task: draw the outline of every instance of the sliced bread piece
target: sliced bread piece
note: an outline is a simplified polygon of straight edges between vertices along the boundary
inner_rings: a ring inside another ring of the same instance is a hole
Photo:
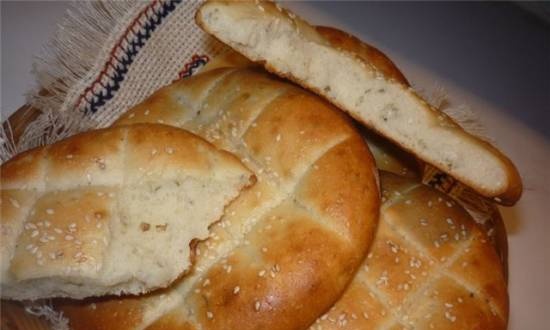
[[[209,234],[208,227],[222,216],[225,205],[237,197],[242,189],[253,182],[254,176],[236,157],[215,147],[201,138],[183,130],[163,125],[144,124],[92,131],[74,136],[54,144],[28,151],[3,164],[1,168],[1,280],[2,298],[18,300],[57,297],[83,298],[89,296],[128,293],[136,294],[167,286],[190,268],[193,253],[189,244],[195,239],[206,239]]]
[[[496,148],[487,142],[468,133],[442,112],[431,106],[409,87],[405,78],[396,72],[394,65],[384,66],[385,56],[375,49],[346,34],[340,33],[336,35],[332,29],[314,28],[290,12],[271,2],[223,1],[211,1],[204,4],[196,14],[196,22],[206,31],[252,60],[263,63],[268,70],[287,78],[323,96],[361,122],[399,145],[424,161],[451,175],[480,194],[506,205],[514,204],[520,197],[522,190],[521,180],[517,170],[511,161]]]

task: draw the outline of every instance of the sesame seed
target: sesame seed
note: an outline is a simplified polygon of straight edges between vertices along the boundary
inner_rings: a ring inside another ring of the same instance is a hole
[[[281,140],[281,136],[279,133],[276,137],[276,141],[279,142]]]
[[[144,111],[144,114],[145,116],[149,115],[150,111],[151,110],[147,109]]]
[[[445,318],[449,320],[451,322],[455,322],[456,320],[456,316],[452,315],[449,311],[446,311],[445,314]]]
[[[205,287],[209,285],[210,284],[210,280],[208,279],[207,279],[203,282],[202,286]]]
[[[234,287],[233,292],[233,294],[238,294],[240,290],[240,288],[241,287],[238,286]]]
[[[63,231],[62,230],[58,228],[54,228],[54,230],[57,234],[61,234]]]
[[[43,243],[47,243],[48,242],[48,238],[47,236],[43,236],[38,240]]]
[[[209,311],[207,311],[206,315],[208,319],[213,319],[213,313]]]
[[[54,214],[54,210],[50,208],[48,208],[47,210],[46,208],[46,213],[50,215]]]
[[[69,154],[67,155],[66,156],[67,159],[72,159],[73,157],[73,155],[71,154]]]
[[[31,234],[31,238],[33,238],[39,235],[39,231],[38,230],[34,230]]]
[[[135,115],[135,113],[131,113],[128,117],[130,119],[132,119]]]
[[[254,306],[255,310],[255,311],[259,311],[261,306],[261,305],[260,301],[256,301]]]
[[[25,225],[25,229],[29,230],[33,229],[37,229],[36,225],[32,223],[26,223]]]
[[[165,149],[166,153],[171,154],[175,153],[174,152],[174,149],[170,147],[168,147]]]
[[[383,285],[388,285],[388,280],[387,271],[384,271],[381,276],[380,276],[376,282],[377,287],[378,286]]]
[[[28,244],[25,248],[25,250],[29,251],[33,249],[34,247],[34,245],[32,244]]]
[[[70,235],[67,235],[63,238],[68,241],[72,241],[74,238],[74,237]]]
[[[265,275],[266,271],[265,270],[261,270],[258,274],[259,277],[263,277]]]

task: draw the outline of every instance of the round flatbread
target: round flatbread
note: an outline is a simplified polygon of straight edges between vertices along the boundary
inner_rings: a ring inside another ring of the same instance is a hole
[[[372,239],[379,212],[379,194],[376,169],[371,155],[363,139],[350,122],[340,111],[312,94],[258,70],[219,68],[175,83],[159,91],[122,117],[117,124],[156,122],[187,129],[239,157],[256,175],[258,182],[228,207],[222,220],[211,228],[211,237],[196,246],[196,264],[193,272],[168,289],[145,297],[129,297],[79,302],[70,301],[58,304],[74,329],[305,329],[342,294],[364,257]]]
[[[434,189],[409,179],[381,171],[381,186],[383,197],[380,220],[374,242],[365,261],[341,299],[312,325],[311,330],[350,329],[506,329],[508,317],[508,298],[504,271],[494,247],[469,214],[453,200]]]

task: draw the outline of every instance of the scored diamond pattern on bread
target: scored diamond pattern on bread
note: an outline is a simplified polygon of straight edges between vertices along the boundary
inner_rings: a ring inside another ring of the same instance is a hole
[[[195,270],[169,288],[140,298],[126,297],[89,301],[82,303],[69,301],[57,304],[76,330],[96,326],[103,329],[166,328],[205,329],[305,329],[332,304],[343,291],[366,253],[377,222],[379,209],[379,193],[374,162],[363,139],[346,117],[332,106],[313,95],[262,71],[220,68],[179,81],[162,89],[121,117],[116,125],[146,122],[160,122],[189,130],[239,157],[257,176],[256,184],[242,193],[226,210],[220,222],[211,227],[211,238],[197,245]]]
[[[367,257],[344,294],[327,313],[320,317],[310,329],[314,330],[349,329],[505,329],[508,317],[508,300],[506,284],[499,258],[493,246],[468,213],[449,197],[431,188],[411,180],[393,174],[381,172],[381,187],[383,198],[380,221],[374,241]]]

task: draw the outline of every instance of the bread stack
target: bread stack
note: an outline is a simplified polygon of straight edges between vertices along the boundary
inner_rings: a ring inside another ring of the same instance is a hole
[[[43,300],[33,307],[56,315],[73,329],[506,329],[508,315],[508,300],[501,239],[493,239],[456,200],[421,183],[422,165],[425,161],[446,171],[475,191],[492,200],[512,203],[519,198],[521,184],[512,163],[495,148],[463,131],[456,123],[424,102],[407,87],[407,81],[391,61],[375,49],[342,32],[327,28],[316,29],[271,3],[206,3],[196,16],[202,27],[251,59],[261,61],[270,70],[294,80],[326,99],[269,73],[234,52],[213,61],[201,73],[166,86],[123,115],[111,128],[89,132],[16,157],[2,166],[2,216],[2,298],[19,300],[58,297],[45,306]],[[356,101],[357,90],[336,78],[323,89],[316,84],[331,73],[317,70],[327,58],[356,63],[358,87],[372,89],[374,95]],[[382,113],[392,101],[399,110],[387,116],[406,117],[386,124]],[[297,35],[305,45],[317,48],[328,57],[313,57],[296,41]],[[386,136],[381,138],[358,126],[346,113]],[[289,64],[297,53],[306,58],[307,67],[299,68]],[[479,180],[475,170],[489,171],[497,173]],[[444,150],[449,144],[459,146],[453,158]],[[476,158],[476,164],[461,164],[459,157]]]

